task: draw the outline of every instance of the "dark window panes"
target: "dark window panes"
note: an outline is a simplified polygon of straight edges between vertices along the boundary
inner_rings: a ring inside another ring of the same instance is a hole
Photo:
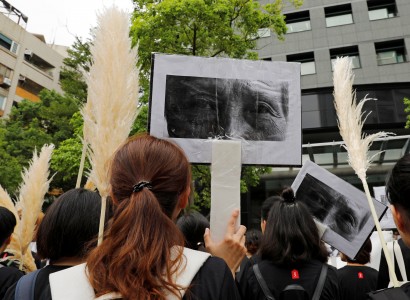
[[[378,20],[383,19],[392,18],[397,16],[397,9],[396,4],[394,0],[369,0],[367,1],[369,16],[369,20]]]
[[[287,33],[291,33],[304,31],[311,30],[310,18],[309,11],[301,11],[303,12],[298,12],[287,14],[285,15],[285,19],[287,27]]]
[[[397,122],[395,113],[394,108],[394,106],[388,105],[390,106],[382,105],[378,105],[378,109],[379,123],[392,123]]]

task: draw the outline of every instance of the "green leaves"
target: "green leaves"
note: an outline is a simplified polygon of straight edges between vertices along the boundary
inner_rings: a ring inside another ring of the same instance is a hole
[[[410,128],[410,98],[405,97],[403,100],[404,104],[405,104],[405,108],[404,110],[407,114],[406,119],[406,123],[405,128]]]

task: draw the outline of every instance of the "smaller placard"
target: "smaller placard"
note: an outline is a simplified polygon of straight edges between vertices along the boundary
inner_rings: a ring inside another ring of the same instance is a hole
[[[306,161],[297,176],[292,186],[296,195],[296,199],[305,203],[314,217],[316,221],[327,227],[321,239],[331,245],[351,258],[355,257],[368,237],[369,237],[375,226],[365,193],[340,178],[314,163],[310,161]],[[378,201],[373,199],[374,204],[378,218],[380,219],[386,211],[387,207]]]

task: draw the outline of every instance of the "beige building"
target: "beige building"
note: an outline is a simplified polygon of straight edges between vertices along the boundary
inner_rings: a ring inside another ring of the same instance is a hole
[[[41,90],[45,88],[63,93],[59,84],[60,70],[63,64],[63,52],[54,50],[52,45],[47,45],[43,36],[30,33],[25,30],[28,18],[16,8],[4,0],[0,0],[0,116],[5,116],[11,111],[13,104],[25,99],[35,102],[40,101],[38,95]]]

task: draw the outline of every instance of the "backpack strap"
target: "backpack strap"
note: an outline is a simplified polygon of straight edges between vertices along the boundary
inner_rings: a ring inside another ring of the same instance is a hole
[[[265,296],[268,300],[275,300],[274,296],[273,296],[268,287],[265,280],[263,278],[258,265],[256,262],[253,266],[253,270],[254,272],[258,282]]]
[[[328,266],[325,262],[322,266],[321,271],[316,288],[312,297],[312,300],[319,300],[320,297],[323,289],[327,274],[328,268]]]
[[[14,299],[18,300],[21,299],[30,300],[34,300],[34,292],[36,279],[38,274],[40,270],[37,270],[25,275],[18,280],[15,290],[15,295]]]

